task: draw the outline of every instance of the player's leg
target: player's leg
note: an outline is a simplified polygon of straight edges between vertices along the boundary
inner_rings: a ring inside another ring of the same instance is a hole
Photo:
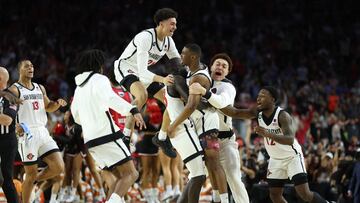
[[[141,156],[142,173],[141,178],[141,187],[143,190],[144,197],[147,202],[150,202],[151,200],[151,170],[150,170],[152,162],[151,164],[151,160],[152,161],[150,156]]]
[[[172,183],[173,193],[173,197],[174,199],[179,197],[181,193],[180,188],[180,180],[182,179],[179,168],[180,163],[182,163],[180,156],[176,156],[178,157],[172,159],[171,162],[171,172],[173,176]]]
[[[284,185],[285,183],[288,179],[288,172],[286,168],[287,163],[282,160],[278,160],[270,158],[268,166],[267,180],[269,185],[269,194],[272,201],[272,202],[281,203],[285,203],[287,202],[283,196]]]
[[[159,150],[159,159],[160,161],[163,174],[165,188],[165,192],[163,193],[162,200],[163,201],[172,197],[173,192],[172,187],[172,175],[170,166],[171,160],[171,158],[164,154],[162,150]]]
[[[296,192],[300,197],[303,200],[307,202],[314,203],[327,203],[327,201],[318,194],[318,193],[310,191],[308,183],[306,170],[305,168],[304,159],[302,154],[299,154],[292,159],[293,160],[288,161],[288,170],[289,176],[292,182],[294,183]]]
[[[123,197],[126,195],[128,190],[136,180],[137,179],[139,174],[138,173],[135,168],[135,166],[132,160],[130,160],[120,165],[115,167],[112,171],[115,176],[116,176],[118,180],[115,184],[114,191],[118,196]],[[112,195],[109,200],[111,200]]]
[[[95,162],[93,158],[89,152],[87,152],[85,158],[86,164],[87,164],[92,175],[100,191],[100,196],[101,194],[102,198],[106,198],[104,197],[106,196],[103,188],[103,182],[96,166]]]
[[[235,136],[233,135],[233,136],[228,138],[220,139],[220,161],[221,165],[224,170],[226,177],[226,179],[228,183],[235,201],[236,202],[247,203],[249,202],[249,198],[244,184],[243,183],[241,179],[240,162],[240,158],[237,147],[237,143],[235,141]],[[220,133],[219,131],[219,137],[220,135],[221,131]]]
[[[282,187],[271,187],[270,185],[269,190],[269,194],[272,201],[272,202],[277,203],[287,203],[287,202],[283,196],[283,192],[284,188]]]
[[[104,189],[106,189],[106,198],[108,199],[112,193],[113,193],[116,181],[116,177],[108,170],[101,170],[100,174],[101,176],[104,181],[104,185],[105,185]]]
[[[205,148],[205,162],[209,173],[210,179],[211,182],[214,187],[213,192],[219,191],[221,202],[228,202],[228,198],[227,185],[225,174],[223,169],[221,166],[219,157],[219,153],[218,149],[207,148],[206,150]],[[219,202],[218,196],[216,199],[214,199],[215,202]]]
[[[164,153],[168,156],[172,158],[176,157],[176,153],[167,136],[167,130],[170,125],[170,118],[166,109],[163,114],[163,118],[161,128],[158,134],[153,137],[153,143],[162,149]],[[162,102],[166,107],[165,94],[165,90],[164,85],[163,85],[159,83],[152,83],[147,89],[149,93],[149,96],[152,96]]]
[[[202,186],[206,179],[205,175],[203,159],[203,150],[200,144],[200,142],[194,128],[189,126],[184,125],[184,128],[180,128],[176,133],[179,134],[175,137],[171,138],[171,142],[179,154],[186,166],[190,173],[189,176],[189,181],[185,187],[183,192],[178,200],[179,203],[186,202],[197,203],[199,200],[200,191]]]
[[[25,203],[30,203],[31,194],[33,190],[34,186],[34,184],[37,178],[37,174],[38,170],[37,164],[32,164],[34,165],[24,165],[25,174],[25,178],[23,183],[22,186],[22,202]]]
[[[45,153],[41,158],[47,165],[47,167],[45,169],[38,173],[37,177],[37,181],[43,181],[57,176],[64,172],[64,163],[60,152],[58,150],[53,152],[49,151],[49,153]]]

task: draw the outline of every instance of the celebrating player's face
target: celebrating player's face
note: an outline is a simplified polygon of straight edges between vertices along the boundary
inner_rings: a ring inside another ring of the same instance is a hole
[[[262,111],[267,109],[271,103],[272,98],[273,99],[268,91],[264,89],[261,89],[258,95],[257,100],[257,107],[258,111]]]
[[[176,25],[177,23],[176,18],[169,18],[169,19],[161,21],[160,24],[161,28],[162,26],[163,33],[167,36],[172,36],[177,28]]]
[[[182,49],[181,55],[182,63],[185,65],[189,66],[191,61],[191,53],[189,49],[185,47]]]
[[[20,71],[20,75],[30,78],[33,78],[34,68],[33,63],[32,65],[31,61],[27,60],[25,61],[23,61],[19,71]]]
[[[228,75],[229,71],[229,64],[226,60],[219,58],[220,59],[216,59],[211,67],[211,77],[216,81],[220,81],[222,80]]]

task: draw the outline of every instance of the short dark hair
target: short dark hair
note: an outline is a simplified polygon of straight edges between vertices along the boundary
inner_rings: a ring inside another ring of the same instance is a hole
[[[192,43],[188,43],[190,44],[186,44],[185,47],[191,51],[191,52],[195,54],[200,58],[201,58],[202,52],[201,48],[198,44]]]
[[[156,25],[159,25],[160,22],[167,19],[172,18],[177,18],[178,15],[177,12],[170,8],[162,8],[158,10],[157,10],[155,14],[154,15],[154,23],[155,21]]]
[[[105,54],[103,51],[96,49],[92,49],[90,50],[86,50],[80,53],[77,59],[77,73],[79,74],[84,72],[91,71],[100,72],[100,71],[103,65],[104,67],[105,61]]]
[[[275,104],[278,100],[279,96],[278,90],[274,87],[270,86],[265,86],[260,89],[262,89],[267,90],[274,99],[275,100]]]
[[[23,62],[27,61],[31,61],[29,59],[25,58],[23,59],[22,59],[17,63],[17,67],[19,71],[21,67],[23,63]]]
[[[233,67],[233,63],[232,60],[228,54],[224,53],[219,53],[215,55],[211,58],[210,63],[210,67],[212,66],[215,61],[215,60],[219,59],[223,59],[227,61],[229,65],[229,73],[231,72]]]

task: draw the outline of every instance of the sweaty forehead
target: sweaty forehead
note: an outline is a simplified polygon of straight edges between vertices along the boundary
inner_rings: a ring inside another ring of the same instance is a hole
[[[215,60],[214,63],[215,65],[217,63],[223,65],[223,64],[227,66],[229,66],[229,64],[227,60],[220,58],[219,58]]]
[[[265,89],[261,89],[259,93],[259,96],[263,96],[270,97],[272,96],[269,91]]]

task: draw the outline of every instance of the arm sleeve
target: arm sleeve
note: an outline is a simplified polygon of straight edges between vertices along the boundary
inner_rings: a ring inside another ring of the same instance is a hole
[[[130,111],[135,108],[137,107],[132,105],[131,104],[122,98],[113,91],[111,87],[110,81],[104,76],[103,76],[100,81],[96,88],[97,94],[101,99],[102,97],[104,102],[105,100],[107,107],[108,107],[125,116],[131,115]]]
[[[15,120],[18,110],[18,106],[14,104],[10,104],[7,100],[6,108],[5,106],[3,113],[8,116],[10,117],[14,120]]]
[[[148,52],[150,49],[152,45],[152,36],[150,33],[146,32],[142,32],[137,35],[136,35],[134,39],[134,43],[137,48],[137,60],[138,72],[140,81],[144,82],[145,83],[150,83],[152,82],[155,75],[155,74],[149,71],[148,68],[149,53]]]
[[[229,84],[222,90],[222,91],[217,94],[212,93],[209,91],[203,96],[206,98],[207,98],[209,103],[213,106],[218,109],[220,109],[224,108],[229,105],[233,105],[235,99],[236,93],[236,91],[233,85]]]
[[[171,37],[168,37],[169,43],[169,48],[167,52],[166,51],[166,55],[167,55],[169,59],[176,58],[181,58],[179,53],[173,40]]]

